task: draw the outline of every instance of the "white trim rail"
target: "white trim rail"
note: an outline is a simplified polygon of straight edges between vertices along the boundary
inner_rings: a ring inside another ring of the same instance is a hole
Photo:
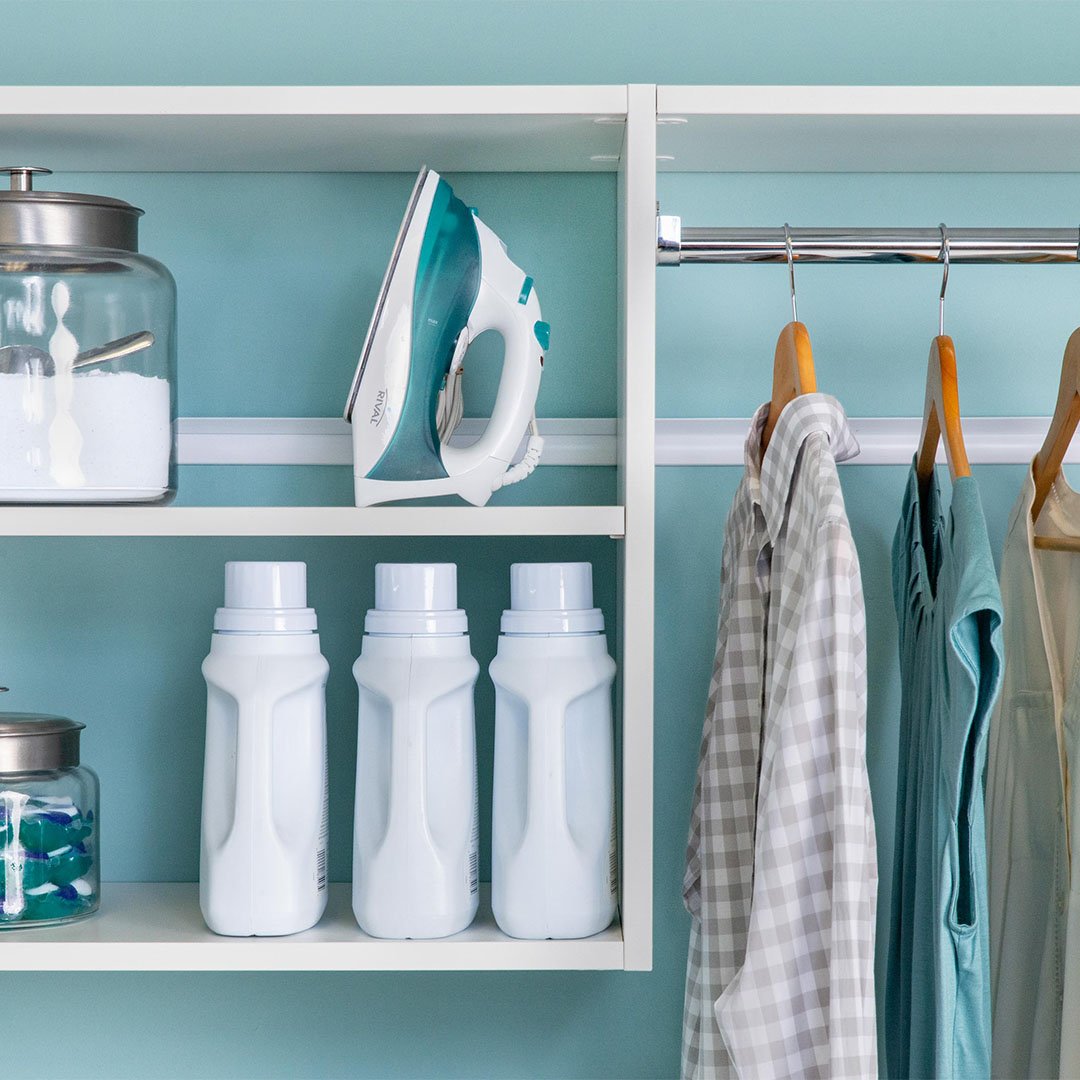
[[[179,465],[350,465],[352,461],[351,427],[345,420],[336,418],[178,418],[177,447]],[[542,419],[538,423],[545,442],[541,465],[615,465],[615,419],[580,419]],[[486,419],[464,418],[453,435],[450,445],[463,446],[472,443],[483,433]],[[523,439],[517,457],[525,451]]]
[[[349,465],[352,459],[349,427],[343,420],[323,418],[181,418],[178,423],[178,459],[181,465]],[[656,420],[656,462],[657,466],[741,465],[749,418],[663,418]],[[965,441],[972,464],[1028,464],[1048,430],[1049,417],[969,417],[964,420]],[[541,419],[540,424],[545,444],[542,466],[614,466],[616,462],[616,420],[601,418]],[[859,465],[908,465],[919,438],[920,417],[854,417],[850,420],[862,451],[849,463]],[[452,442],[460,445],[476,439],[484,427],[483,419],[464,419]],[[1080,443],[1070,450],[1067,461],[1080,461]]]
[[[743,465],[744,445],[750,421],[746,418],[703,419],[671,418],[657,420],[656,462],[658,466],[698,466]],[[972,464],[1028,464],[1043,441],[1050,422],[1048,417],[967,417],[963,421],[966,450]],[[849,421],[860,447],[860,453],[844,464],[861,465],[909,465],[919,441],[922,421],[920,417],[893,417],[869,418],[851,417]],[[1074,445],[1066,456],[1066,461],[1080,461],[1080,446]],[[944,461],[943,451],[939,448],[939,461]]]

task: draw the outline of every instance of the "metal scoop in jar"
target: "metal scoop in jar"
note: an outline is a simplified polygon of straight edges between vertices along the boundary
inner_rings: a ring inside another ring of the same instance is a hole
[[[49,377],[55,374],[54,360],[48,351],[29,345],[11,345],[0,347],[0,374],[20,374],[31,373]],[[154,333],[142,331],[118,339],[98,347],[80,352],[73,361],[73,369],[77,370],[105,363],[149,348],[155,341]]]

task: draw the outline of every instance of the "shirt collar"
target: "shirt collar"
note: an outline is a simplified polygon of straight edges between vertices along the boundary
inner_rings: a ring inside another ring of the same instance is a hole
[[[760,448],[761,432],[768,414],[769,403],[763,404],[754,414],[745,448],[746,473],[752,498],[761,507],[771,541],[775,544],[782,529],[792,482],[802,446],[810,435],[821,432],[826,435],[835,461],[847,460],[859,452],[858,444],[849,426],[843,409],[835,398],[827,394],[815,393],[796,396],[782,411],[763,457]]]
[[[752,504],[757,506],[761,506],[761,477],[762,455],[761,443],[762,435],[769,411],[769,402],[765,402],[754,412],[744,446],[745,478]]]

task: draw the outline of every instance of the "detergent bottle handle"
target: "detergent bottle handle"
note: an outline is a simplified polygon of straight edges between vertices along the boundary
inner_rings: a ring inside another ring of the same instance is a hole
[[[235,799],[233,826],[228,839],[237,834],[245,838],[252,838],[261,833],[276,851],[280,850],[280,840],[276,831],[271,794],[273,775],[273,715],[276,702],[269,688],[252,685],[250,694],[237,695]],[[267,853],[265,844],[255,844],[265,857]]]
[[[542,321],[539,303],[531,281],[507,256],[498,238],[479,219],[475,219],[480,241],[483,280],[466,331],[471,341],[487,330],[496,330],[504,340],[504,359],[493,411],[484,433],[475,444],[456,453],[467,453],[478,460],[490,458],[503,462],[509,467],[535,410],[546,344],[547,327]]]
[[[544,849],[573,850],[576,846],[568,822],[566,751],[566,704],[548,693],[539,700],[529,703],[528,718],[528,771],[526,820],[529,827],[538,830]]]

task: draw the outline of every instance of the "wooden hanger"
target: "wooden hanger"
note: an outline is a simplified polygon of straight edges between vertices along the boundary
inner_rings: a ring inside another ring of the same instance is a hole
[[[803,394],[816,392],[816,379],[810,338],[806,327],[802,322],[794,321],[787,324],[782,330],[777,341],[774,357],[772,392],[768,414],[762,434],[762,451],[766,449],[782,410],[794,398]]]
[[[952,339],[944,334],[944,302],[949,270],[949,250],[947,229],[941,224],[942,242],[943,276],[939,300],[939,335],[933,340],[928,359],[923,424],[916,460],[916,473],[923,496],[934,471],[938,443],[943,440],[951,479],[970,476],[971,472],[963,437],[959,401],[955,349]]]
[[[816,380],[811,343],[806,326],[798,321],[794,275],[794,258],[789,226],[785,223],[784,228],[789,274],[793,320],[784,327],[778,338],[774,356],[772,392],[768,413],[761,437],[762,453],[766,450],[783,408],[797,396],[816,392]]]
[[[1031,511],[1032,521],[1036,522],[1061,468],[1065,456],[1080,421],[1080,328],[1069,337],[1063,357],[1059,391],[1054,413],[1047,435],[1032,465],[1032,471],[1035,490]],[[1052,537],[1036,535],[1033,542],[1036,548],[1054,550],[1080,551],[1080,537]]]
[[[940,335],[934,339],[929,353],[923,423],[916,463],[916,473],[921,485],[926,486],[933,474],[938,443],[943,440],[951,479],[970,476],[971,472],[963,437],[960,414],[955,349],[951,337]]]

